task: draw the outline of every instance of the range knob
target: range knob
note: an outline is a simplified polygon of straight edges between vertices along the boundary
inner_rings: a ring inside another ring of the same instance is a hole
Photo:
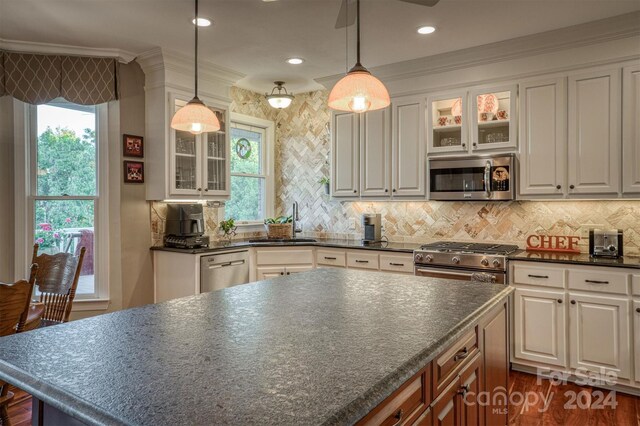
[[[433,256],[429,255],[426,255],[425,260],[427,262],[432,262],[433,260]]]
[[[453,257],[452,259],[452,262],[455,264],[459,264],[460,262],[460,258],[456,256],[457,257]]]
[[[489,263],[488,259],[484,258],[480,261],[481,265],[485,266],[485,267],[489,265]]]
[[[496,268],[500,267],[501,265],[501,263],[498,259],[494,259],[492,263],[492,265]]]
[[[419,253],[415,255],[415,261],[419,262],[420,261],[423,259],[423,255]]]

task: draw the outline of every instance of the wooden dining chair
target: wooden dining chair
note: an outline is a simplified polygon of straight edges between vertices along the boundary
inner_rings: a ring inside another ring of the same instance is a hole
[[[76,292],[85,253],[85,247],[81,248],[77,257],[69,253],[58,253],[53,255],[45,254],[38,255],[39,244],[34,244],[32,262],[38,265],[38,274],[35,284],[40,294],[39,299],[40,305],[34,304],[28,312],[27,322],[25,326],[26,331],[34,328],[68,322]]]
[[[26,321],[29,304],[36,277],[38,266],[34,264],[31,268],[29,281],[21,280],[13,284],[8,284],[0,283],[0,337],[14,334],[21,331]],[[7,408],[15,395],[9,391],[9,386],[6,382],[0,381],[0,424],[3,426],[10,426]]]

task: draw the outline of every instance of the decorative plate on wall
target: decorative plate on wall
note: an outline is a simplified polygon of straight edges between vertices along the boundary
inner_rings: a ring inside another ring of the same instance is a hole
[[[499,102],[497,96],[494,94],[487,94],[483,95],[477,95],[477,104],[478,114],[485,113],[491,113],[495,115],[497,113],[499,106]]]

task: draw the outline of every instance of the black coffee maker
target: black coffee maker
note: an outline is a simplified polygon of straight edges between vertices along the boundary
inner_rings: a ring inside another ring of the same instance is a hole
[[[209,246],[209,237],[204,235],[205,231],[203,208],[202,204],[176,204],[167,204],[167,211],[164,243],[165,247],[184,248],[197,248]]]

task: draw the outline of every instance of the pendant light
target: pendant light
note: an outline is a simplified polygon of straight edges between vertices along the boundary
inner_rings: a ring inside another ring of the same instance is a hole
[[[194,76],[194,95],[193,99],[175,113],[171,122],[171,128],[182,131],[188,131],[194,134],[199,134],[205,132],[214,132],[220,130],[220,124],[214,112],[207,107],[198,97],[198,25],[194,23],[195,31],[195,56],[194,67],[195,71]],[[195,0],[195,22],[198,23],[198,0]]]
[[[284,81],[275,81],[274,83],[276,86],[272,90],[271,94],[265,94],[266,98],[269,103],[273,108],[282,109],[287,108],[291,103],[294,97],[293,94],[289,94],[284,86]],[[277,89],[278,93],[274,93]],[[284,93],[281,92],[284,90]]]
[[[371,74],[360,62],[360,0],[356,0],[357,10],[357,62],[349,71],[346,76],[336,83],[329,96],[328,104],[331,109],[360,113],[372,110],[377,110],[387,107],[390,103],[388,91],[382,82]]]

